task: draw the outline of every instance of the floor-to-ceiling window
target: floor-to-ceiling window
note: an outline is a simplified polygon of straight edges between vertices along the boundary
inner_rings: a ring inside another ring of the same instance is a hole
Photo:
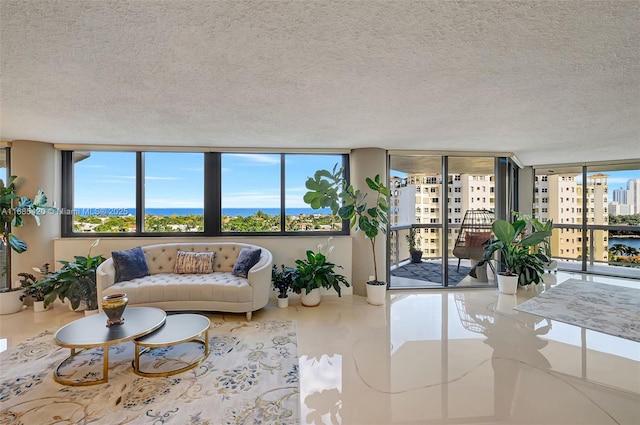
[[[553,233],[551,241],[552,256],[559,262],[559,267],[564,269],[640,278],[640,161],[604,165],[582,165],[551,167],[539,167],[535,169],[534,214],[542,223],[553,220]]]
[[[487,156],[456,156],[391,154],[390,159],[391,210],[390,255],[390,287],[395,288],[474,286],[494,285],[482,273],[475,280],[467,275],[477,259],[477,249],[456,249],[456,244],[469,248],[464,244],[482,243],[481,239],[494,217],[497,205],[501,216],[509,215],[515,199],[513,178],[518,175],[515,166],[506,158],[498,158]],[[422,252],[421,261],[411,261],[407,236],[414,231],[418,247]],[[501,177],[498,185],[496,175]]]

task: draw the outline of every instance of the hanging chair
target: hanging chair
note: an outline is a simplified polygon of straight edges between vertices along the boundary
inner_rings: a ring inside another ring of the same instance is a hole
[[[460,265],[461,259],[482,260],[484,253],[483,243],[492,237],[491,226],[495,219],[493,211],[482,209],[472,210],[466,210],[452,253],[458,258],[458,272]]]

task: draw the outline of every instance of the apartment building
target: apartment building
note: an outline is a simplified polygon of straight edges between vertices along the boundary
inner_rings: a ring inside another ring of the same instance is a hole
[[[534,215],[543,223],[553,219],[555,229],[551,239],[551,246],[554,257],[566,259],[581,259],[583,254],[583,246],[582,235],[580,227],[583,222],[582,198],[586,196],[587,200],[587,209],[585,213],[587,224],[608,224],[608,192],[607,175],[598,173],[588,176],[586,188],[581,182],[578,174],[537,175],[535,180]],[[597,261],[606,261],[608,252],[608,232],[603,230],[594,230],[592,234],[593,240],[593,258]]]
[[[443,205],[447,205],[448,211],[449,234],[448,238],[449,256],[454,245],[466,211],[472,209],[482,209],[493,210],[495,206],[495,187],[493,175],[449,174],[446,204],[442,192],[442,179],[440,174],[429,173],[408,174],[405,178],[392,177],[391,182],[393,189],[391,198],[392,212],[390,219],[392,225],[422,224],[435,226],[417,229],[420,238],[419,247],[423,252],[423,258],[436,258],[441,256],[441,237],[442,211]],[[395,252],[396,245],[392,239],[391,252]],[[402,240],[400,240],[400,249],[402,249]]]

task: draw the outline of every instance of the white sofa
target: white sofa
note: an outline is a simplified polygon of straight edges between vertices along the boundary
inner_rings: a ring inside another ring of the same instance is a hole
[[[105,295],[123,292],[127,294],[130,306],[152,306],[168,311],[214,311],[238,313],[245,313],[249,322],[253,311],[261,309],[268,303],[271,290],[271,272],[273,260],[272,254],[266,249],[254,245],[239,243],[219,242],[221,243],[171,243],[142,246],[150,276],[115,283],[115,267],[112,258],[107,259],[98,268],[96,274],[98,301]],[[214,272],[205,274],[174,274],[174,266],[178,250],[187,251],[215,251]],[[249,271],[247,278],[235,276],[232,272],[240,251],[243,247],[254,248],[261,248],[260,260]]]

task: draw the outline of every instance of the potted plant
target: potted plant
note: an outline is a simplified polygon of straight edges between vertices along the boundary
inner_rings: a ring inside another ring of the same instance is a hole
[[[0,284],[0,314],[10,314],[22,310],[22,297],[24,293],[24,287],[11,288],[10,282],[11,270],[11,250],[19,254],[27,251],[27,244],[21,239],[12,233],[12,228],[24,226],[23,216],[32,216],[36,225],[40,225],[40,216],[49,211],[55,211],[56,209],[46,205],[48,199],[40,188],[33,199],[17,195],[15,184],[16,176],[10,176],[6,184],[0,179],[0,255],[3,261],[2,274],[5,277]]]
[[[406,236],[406,239],[409,245],[409,250],[411,258],[411,263],[420,263],[422,257],[423,251],[418,249],[418,245],[420,244],[421,240],[420,236],[418,236],[417,229],[413,228],[409,228],[409,232]]]
[[[24,289],[23,299],[29,296],[33,299],[34,312],[42,312],[49,309],[48,305],[45,309],[44,300],[49,291],[49,287],[40,283],[33,274],[24,272],[17,275],[23,278],[21,280],[21,285]],[[49,273],[49,264],[45,263],[40,270],[34,267],[34,270],[41,272],[45,275]]]
[[[327,260],[327,256],[322,252],[315,252],[311,250],[306,250],[306,259],[299,259],[295,261],[296,265],[296,272],[292,284],[292,290],[296,293],[301,294],[301,303],[306,306],[313,306],[318,305],[321,300],[320,288],[328,289],[333,288],[341,297],[341,288],[340,283],[349,288],[350,285],[345,276],[336,273],[335,268],[343,268]]]
[[[493,238],[488,240],[484,245],[484,256],[470,271],[471,277],[476,277],[476,269],[493,259],[494,254],[498,251],[501,270],[497,275],[499,291],[506,294],[515,294],[518,284],[523,285],[540,282],[544,273],[543,264],[549,261],[547,256],[538,252],[533,252],[532,248],[538,245],[550,235],[551,231],[534,231],[528,235],[523,234],[526,228],[526,220],[517,220],[511,223],[505,220],[496,220],[492,225]]]
[[[387,199],[391,192],[383,183],[379,174],[372,179],[368,177],[364,180],[368,187],[376,193],[376,199],[368,206],[366,199],[367,194],[347,183],[343,175],[344,169],[335,164],[332,171],[324,170],[316,171],[313,178],[309,177],[306,182],[306,187],[309,191],[304,196],[304,201],[314,209],[330,208],[333,215],[339,217],[343,220],[348,220],[350,228],[362,231],[370,242],[373,261],[373,272],[374,279],[367,282],[367,298],[369,303],[376,305],[383,305],[386,297],[386,282],[379,280],[376,259],[376,237],[381,233],[386,235],[389,209]]]
[[[99,244],[99,239],[96,239],[91,245],[87,256],[74,256],[75,262],[65,261],[59,261],[63,266],[58,270],[48,275],[41,284],[48,287],[49,292],[45,298],[45,308],[58,297],[61,301],[68,300],[72,309],[77,310],[82,302],[86,303],[86,308],[89,312],[98,310],[97,290],[96,283],[96,268],[106,259],[101,255],[91,256],[91,249]]]
[[[297,272],[296,268],[290,267],[285,267],[283,264],[279,269],[277,265],[273,265],[272,270],[272,282],[275,289],[278,290],[278,307],[285,308],[288,306],[288,292],[291,288]]]

